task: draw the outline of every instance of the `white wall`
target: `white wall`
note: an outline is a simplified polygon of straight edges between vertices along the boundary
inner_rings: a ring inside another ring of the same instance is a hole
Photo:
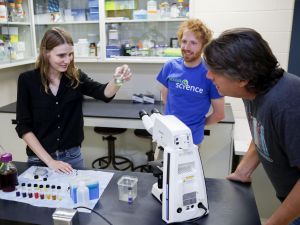
[[[2,106],[10,103],[16,100],[16,96],[17,94],[16,90],[17,86],[17,80],[20,73],[24,72],[24,70],[27,70],[28,66],[17,66],[19,67],[15,67],[6,69],[0,69],[0,106]]]
[[[224,1],[220,0],[212,0],[208,1],[204,0],[194,0],[194,5],[191,9],[191,14],[205,22],[214,32],[214,36],[218,36],[224,30],[237,27],[249,27],[254,29],[261,33],[261,34],[268,42],[279,62],[284,69],[287,69],[291,35],[294,0],[228,0]],[[230,98],[226,98],[227,101],[233,103],[234,111],[234,115],[240,118],[246,118],[242,111],[244,110],[240,100]]]

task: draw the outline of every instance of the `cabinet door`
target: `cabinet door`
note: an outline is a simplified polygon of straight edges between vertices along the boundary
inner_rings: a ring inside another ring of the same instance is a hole
[[[181,57],[181,52],[178,43],[176,33],[179,25],[182,21],[186,20],[189,14],[189,0],[181,0],[169,2],[161,0],[129,0],[125,1],[117,0],[104,0],[105,30],[105,35],[106,39],[105,44],[105,53],[106,58],[123,58],[131,59],[139,57],[144,58],[151,58],[148,60],[153,60],[153,57],[157,58],[162,57]]]
[[[8,1],[6,0],[1,2],[0,3],[0,64],[8,64],[20,62],[28,60],[33,60],[35,57],[34,47],[33,30],[31,12],[31,2],[28,0],[24,0]]]
[[[214,178],[219,178],[223,179],[231,173],[232,158],[233,150],[233,123],[220,123],[209,126],[205,128],[211,131],[209,136],[205,136],[200,148],[200,154],[203,166],[204,172],[205,177]]]
[[[97,46],[100,47],[99,22],[99,4],[98,0],[71,1],[72,0],[54,0],[50,1],[46,0],[35,0],[33,1],[37,46],[36,46],[38,52],[39,50],[39,45],[45,32],[52,27],[60,27],[67,31],[72,35],[74,46],[75,61],[83,62],[87,61],[88,62],[96,61],[100,56],[97,50]]]

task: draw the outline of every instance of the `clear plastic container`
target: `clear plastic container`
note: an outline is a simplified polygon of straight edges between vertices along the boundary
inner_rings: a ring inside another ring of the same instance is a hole
[[[12,155],[9,153],[5,153],[1,155],[0,160],[1,164],[0,173],[0,189],[4,192],[10,192],[15,191],[16,187],[17,184],[18,186],[18,178],[17,180],[18,175],[16,166],[11,162],[12,160]]]
[[[136,197],[137,195],[137,186],[138,178],[136,177],[125,175],[119,179],[117,183],[118,185],[119,196],[119,200],[127,202],[130,204],[131,204]]]

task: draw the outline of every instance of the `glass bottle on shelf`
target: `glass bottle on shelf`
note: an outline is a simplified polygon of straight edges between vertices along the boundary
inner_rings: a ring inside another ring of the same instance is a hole
[[[7,43],[7,47],[9,55],[10,60],[15,60],[17,59],[17,55],[16,50],[13,44],[9,41]]]
[[[14,22],[16,19],[16,15],[15,4],[15,0],[8,0],[8,21],[10,22]]]
[[[119,36],[119,25],[117,24],[111,24],[108,31],[108,45],[113,46],[118,46],[120,45]]]
[[[89,54],[92,58],[93,57],[97,56],[97,48],[95,43],[93,42],[94,43],[90,43],[89,48]]]
[[[23,9],[22,4],[23,3],[22,0],[16,0],[15,3],[16,19],[17,22],[24,22],[25,18],[25,14]]]
[[[178,18],[179,16],[179,10],[176,3],[172,3],[170,10],[170,17],[173,18]]]
[[[185,17],[186,16],[185,13],[185,9],[183,4],[184,2],[184,0],[178,0],[177,9],[178,7],[178,17]]]
[[[159,7],[160,9],[160,15],[161,19],[169,19],[170,17],[170,6],[168,2],[165,2],[161,3]]]
[[[0,39],[0,61],[3,62],[8,60],[7,51],[7,49],[4,42]]]

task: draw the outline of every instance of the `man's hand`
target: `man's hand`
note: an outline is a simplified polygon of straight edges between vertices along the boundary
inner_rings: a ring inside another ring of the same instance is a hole
[[[236,171],[232,173],[225,178],[232,181],[239,181],[237,182],[247,183],[251,182],[251,177],[245,176],[241,174]]]

